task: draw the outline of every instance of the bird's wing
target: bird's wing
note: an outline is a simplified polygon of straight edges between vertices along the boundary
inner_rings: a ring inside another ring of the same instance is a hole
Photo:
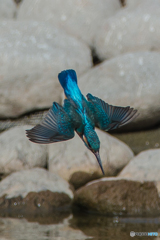
[[[104,130],[108,130],[115,129],[124,125],[128,123],[138,116],[137,112],[138,111],[134,109],[129,107],[124,107],[114,106],[110,105],[102,100],[96,97],[91,95],[92,94],[87,94],[87,99],[92,103],[94,107],[95,117],[95,125],[99,127],[100,129]]]
[[[74,128],[70,122],[70,118],[64,110],[59,104],[54,102],[52,107],[47,114],[44,120],[41,124],[36,125],[35,127],[30,130],[26,130],[27,138],[28,136],[29,140],[36,143],[45,144],[62,141],[68,140],[74,137]]]

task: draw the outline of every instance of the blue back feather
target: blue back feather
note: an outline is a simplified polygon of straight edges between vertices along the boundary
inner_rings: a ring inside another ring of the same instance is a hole
[[[71,69],[69,70],[65,70],[58,74],[59,81],[64,90],[64,92],[66,96],[79,111],[82,111],[83,107],[82,100],[82,94],[77,84],[77,76],[75,71]]]

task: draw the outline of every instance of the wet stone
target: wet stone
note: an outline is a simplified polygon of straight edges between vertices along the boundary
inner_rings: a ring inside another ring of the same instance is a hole
[[[12,198],[5,198],[5,196],[0,197],[0,209],[1,215],[9,213],[13,215],[14,214],[19,213],[26,216],[33,215],[36,213],[38,214],[43,213],[47,213],[57,211],[68,211],[68,210],[71,206],[71,198],[66,194],[65,193],[53,192],[46,190],[47,191],[36,192],[32,192],[28,193],[26,197],[24,198],[20,196]]]
[[[158,193],[156,186],[153,182],[142,182],[126,180],[113,178],[106,178],[91,182],[83,187],[79,189],[75,192],[74,203],[81,208],[85,210],[97,213],[104,214],[108,216],[118,215],[121,216],[154,216],[160,214],[160,201]]]
[[[19,171],[11,174],[5,178],[0,182],[0,212],[4,214],[10,212],[16,213],[20,212],[23,214],[33,214],[42,212],[46,213],[47,212],[58,210],[63,210],[68,209],[71,205],[73,197],[73,194],[69,184],[57,174],[53,174],[44,169],[40,168],[34,168],[32,169]]]

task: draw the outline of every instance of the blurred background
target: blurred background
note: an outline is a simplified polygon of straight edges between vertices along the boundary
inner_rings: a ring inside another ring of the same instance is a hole
[[[130,239],[130,231],[139,232],[159,232],[160,226],[160,108],[160,0],[45,0],[0,0],[0,239],[109,239]],[[54,101],[63,104],[63,92],[58,80],[58,73],[66,69],[74,69],[77,73],[79,86],[85,97],[89,93],[102,99],[109,104],[119,106],[130,106],[138,110],[139,115],[134,121],[123,127],[108,133],[97,130],[101,143],[100,153],[106,176],[103,177],[93,154],[88,151],[77,135],[70,141],[48,145],[40,145],[30,142],[25,135],[25,130],[31,128],[42,121]]]

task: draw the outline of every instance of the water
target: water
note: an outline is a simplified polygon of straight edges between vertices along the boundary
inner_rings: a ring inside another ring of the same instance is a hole
[[[136,155],[142,151],[150,149],[155,149],[160,148],[160,127],[151,130],[147,130],[135,132],[133,132],[127,133],[111,134],[120,140],[126,143],[133,151]]]
[[[130,235],[130,231],[141,232],[156,232],[160,231],[160,218],[127,218],[111,217],[103,216],[75,211],[77,212],[59,213],[50,213],[50,215],[32,216],[28,216],[25,219],[23,215],[0,217],[0,240],[55,240],[80,240],[84,239],[107,240],[126,240],[131,239]],[[134,237],[133,239],[145,239],[145,240],[152,239],[160,239],[159,237]]]

